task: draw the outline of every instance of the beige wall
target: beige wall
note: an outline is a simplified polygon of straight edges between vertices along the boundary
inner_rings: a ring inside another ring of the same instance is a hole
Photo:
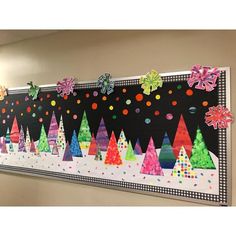
[[[76,76],[83,80],[95,80],[101,73],[110,72],[113,77],[131,76],[145,73],[154,68],[161,72],[188,70],[192,65],[197,63],[205,65],[226,66],[231,66],[231,74],[232,110],[235,114],[236,94],[236,81],[233,77],[236,73],[236,31],[63,31],[43,37],[19,42],[0,47],[0,83],[9,87],[24,86],[30,79],[39,84],[54,83],[65,76]],[[197,205],[190,203],[125,192],[87,186],[46,179],[0,173],[0,205],[179,205]],[[236,165],[236,161],[233,160],[233,205],[236,205]],[[232,157],[236,152],[236,128],[234,123],[232,134]]]

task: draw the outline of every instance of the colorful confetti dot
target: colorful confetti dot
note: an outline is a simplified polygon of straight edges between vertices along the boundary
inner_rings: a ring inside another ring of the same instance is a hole
[[[195,107],[190,107],[189,110],[190,115],[191,114],[195,114],[197,112],[197,108]]]
[[[105,97],[104,95],[102,98],[103,101],[106,101],[107,99],[106,95]]]
[[[97,103],[92,103],[91,108],[93,109],[91,110],[96,110],[98,106]]]
[[[124,114],[122,115],[128,115],[128,111],[129,113],[128,109],[123,109],[122,113]]]
[[[70,114],[70,110],[69,109],[65,111],[67,112],[65,113]]]
[[[131,104],[131,100],[129,98],[127,101],[126,99],[126,104],[129,105]]]
[[[113,120],[117,119],[117,117],[118,116],[114,115],[112,117]]]
[[[173,92],[174,91],[170,90],[169,89],[168,94],[172,94]]]
[[[155,116],[159,116],[160,114],[160,113],[157,109],[154,113]]]
[[[115,100],[118,101],[121,99],[118,97],[117,96]]]
[[[46,110],[45,115],[48,116],[49,114],[48,110],[47,112]]]
[[[161,97],[158,93],[155,97],[156,100],[159,100]]]
[[[109,110],[113,110],[115,108],[112,106],[113,105],[109,106]]]
[[[5,118],[4,120],[3,118],[2,123],[5,124],[6,122]]]
[[[43,107],[42,109],[42,106],[39,106],[38,109],[40,111],[42,111]]]
[[[6,113],[6,109],[4,108],[2,108],[2,114]]]
[[[173,119],[173,115],[171,113],[167,113],[169,114],[166,114],[166,119],[168,120],[172,120]]]
[[[46,97],[49,98],[52,96],[49,94],[47,94]]]
[[[179,84],[178,86],[177,84],[177,88],[179,91],[182,87],[183,86]]]
[[[146,124],[150,124],[151,123],[151,119],[150,118],[146,118],[145,121]]]
[[[140,93],[135,96],[136,101],[141,102],[143,99],[143,94],[140,94]]]
[[[36,117],[36,114],[34,113],[33,112],[32,117]]]
[[[98,96],[98,92],[96,91],[94,91],[93,94],[94,97]]]
[[[58,108],[58,110],[61,110],[62,109],[60,105]]]
[[[172,103],[172,106],[176,106],[177,105],[177,101],[173,100],[175,101],[172,101],[171,105]]]
[[[128,92],[127,91],[126,88],[123,88],[122,91],[124,93]]]
[[[68,95],[64,95],[63,98],[64,100],[68,100]]]
[[[90,96],[89,92],[88,94],[87,92],[85,95],[86,98],[89,98]]]
[[[31,111],[31,107],[29,105],[26,110],[29,114]]]
[[[192,96],[193,94],[193,90],[189,89],[187,90],[186,91],[186,95],[188,96]]]
[[[202,106],[206,107],[207,105],[208,107],[208,101],[203,101],[202,104]]]
[[[136,113],[140,113],[140,108],[136,108],[135,111]]]
[[[81,100],[79,99],[77,99],[77,104],[80,104],[81,102]]]
[[[51,103],[52,106],[55,106],[56,105],[56,101],[54,100],[52,100]]]
[[[151,101],[147,101],[146,104],[146,106],[150,107],[151,105]]]
[[[39,122],[42,123],[43,122],[43,118],[39,118]]]
[[[17,99],[16,104],[17,105],[19,105],[19,101]]]
[[[77,119],[77,115],[75,113],[73,116],[74,121],[75,120]]]

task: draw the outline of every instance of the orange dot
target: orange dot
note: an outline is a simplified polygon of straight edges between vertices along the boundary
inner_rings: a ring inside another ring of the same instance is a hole
[[[172,106],[176,106],[177,105],[177,101],[172,101]]]
[[[193,90],[189,89],[187,90],[186,91],[186,95],[188,96],[192,96],[193,94]]]
[[[86,98],[89,98],[90,96],[89,92],[88,94],[87,92],[85,95]]]
[[[128,92],[127,91],[126,88],[123,88],[122,91],[124,93]]]
[[[79,98],[77,101],[77,104],[80,104],[81,102],[81,100]]]
[[[150,107],[151,106],[151,102],[149,101],[147,101],[146,104],[146,106]]]
[[[168,94],[172,94],[173,92],[174,91],[170,90],[169,89]]]
[[[107,99],[106,95],[105,97],[104,95],[102,98],[103,101],[106,101]]]
[[[49,115],[49,112],[47,111],[46,110],[45,115]]]
[[[206,107],[207,105],[208,107],[208,101],[203,101],[202,104],[202,106]]]
[[[6,113],[6,109],[4,108],[2,108],[2,112],[3,114]]]
[[[68,95],[65,95],[63,96],[64,100],[68,100]]]
[[[128,115],[128,111],[129,113],[128,109],[125,109],[122,111],[123,115]]]
[[[155,116],[158,116],[160,113],[157,109],[154,113]]]
[[[137,94],[136,97],[135,97],[138,102],[141,102],[143,99],[143,95],[141,94]]]
[[[98,106],[97,103],[92,103],[92,106],[91,106],[93,110],[96,110]]]

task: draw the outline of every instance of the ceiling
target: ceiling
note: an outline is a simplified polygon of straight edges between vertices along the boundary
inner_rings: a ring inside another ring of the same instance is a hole
[[[0,30],[0,46],[7,44],[14,43],[23,40],[38,37],[50,34],[58,31],[56,30]]]

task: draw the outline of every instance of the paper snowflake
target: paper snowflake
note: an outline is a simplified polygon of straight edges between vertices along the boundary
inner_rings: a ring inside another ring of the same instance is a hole
[[[208,92],[211,92],[217,85],[216,83],[218,78],[220,77],[220,70],[219,70],[216,68],[207,67],[203,67],[199,65],[195,65],[194,67],[193,65],[191,72],[192,72],[190,77],[188,78],[187,82],[190,87],[191,87],[196,83],[197,83],[195,86],[196,89],[205,90]]]
[[[70,95],[68,94],[72,93],[72,95],[75,87],[75,79],[73,78],[65,78],[61,81],[58,81],[57,83],[57,87],[56,89],[57,91],[60,95],[62,97],[66,95]]]
[[[216,106],[214,106],[210,107],[208,112],[205,113],[205,123],[209,126],[213,126],[215,130],[216,129],[219,128],[219,129],[223,128],[227,128],[228,127],[228,123],[231,123],[233,120],[233,116],[231,112],[226,108],[220,105]]]
[[[153,70],[152,71],[144,76],[141,77],[139,81],[139,84],[142,84],[141,87],[143,89],[143,93],[147,95],[150,95],[150,93],[156,90],[157,90],[158,87],[162,87],[163,83],[163,82],[160,75],[159,75],[157,71]]]
[[[107,92],[107,96],[108,95],[114,92],[114,88],[115,84],[114,81],[110,81],[111,77],[112,76],[108,73],[106,73],[102,75],[98,78],[97,86],[100,88],[101,88],[100,91],[102,94],[106,94]]]
[[[7,96],[7,91],[5,87],[0,85],[0,101],[4,100],[5,96]]]
[[[31,80],[29,83],[27,83],[30,87],[28,91],[28,95],[32,97],[32,100],[36,100],[38,97],[39,92],[40,90],[39,86],[36,85],[35,86]]]

